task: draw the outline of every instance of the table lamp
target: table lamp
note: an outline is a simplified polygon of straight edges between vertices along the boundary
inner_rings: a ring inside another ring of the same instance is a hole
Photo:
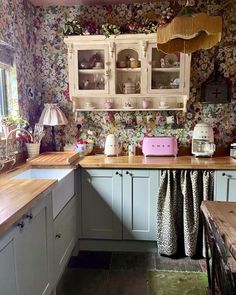
[[[68,121],[64,114],[58,106],[57,104],[53,103],[46,103],[43,110],[39,120],[39,124],[44,125],[52,126],[52,141],[53,151],[56,151],[55,129],[55,126],[68,124]]]

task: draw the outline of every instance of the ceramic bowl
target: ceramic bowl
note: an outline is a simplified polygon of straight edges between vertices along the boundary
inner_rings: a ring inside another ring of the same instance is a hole
[[[79,156],[84,156],[88,155],[92,152],[93,148],[93,143],[84,144],[80,144],[77,143],[73,144],[73,147],[74,151],[75,151],[81,155]]]

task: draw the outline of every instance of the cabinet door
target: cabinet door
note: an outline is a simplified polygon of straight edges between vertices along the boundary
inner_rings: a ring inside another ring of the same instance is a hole
[[[102,94],[100,95],[108,94],[110,90],[110,83],[109,78],[110,68],[108,51],[109,47],[105,44],[97,44],[92,45],[86,45],[74,46],[74,65],[73,63],[74,71],[74,95],[86,95],[91,96],[96,95]]]
[[[82,238],[109,239],[121,239],[122,229],[121,223],[122,211],[121,197],[122,195],[122,174],[120,170],[98,169],[88,169],[86,170],[82,170]]]
[[[24,227],[18,232],[16,250],[17,278],[19,295],[43,295],[50,294],[52,288],[53,270],[52,266],[53,260],[53,254],[52,250],[53,242],[52,214],[51,195],[42,199],[35,208],[24,217]]]
[[[159,172],[155,170],[123,170],[123,176],[123,239],[132,240],[156,240],[156,203],[159,185]]]
[[[74,247],[77,239],[77,226],[76,228],[77,220],[77,198],[75,195],[68,203],[63,210],[62,210],[54,221],[54,259],[56,282],[57,282],[64,269]]]
[[[17,295],[16,274],[15,253],[15,229],[11,229],[9,233],[5,234],[0,240],[0,290],[1,295]]]
[[[143,63],[143,56],[141,52],[141,44],[137,41],[132,43],[127,40],[126,43],[122,43],[118,42],[116,44],[116,76],[115,87],[116,85],[115,94],[123,94],[129,96],[132,94],[143,93],[143,82],[142,80],[145,75],[141,75],[142,71]],[[123,108],[129,107],[132,105],[125,105],[124,103]],[[128,96],[127,101],[128,103]]]
[[[215,172],[215,175],[214,200],[219,201],[236,201],[236,171],[228,171],[220,170]]]

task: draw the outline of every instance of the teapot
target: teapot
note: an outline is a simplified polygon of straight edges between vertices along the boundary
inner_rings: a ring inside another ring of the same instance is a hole
[[[121,93],[128,94],[132,94],[137,92],[140,91],[141,86],[139,81],[136,83],[131,80],[133,79],[128,78],[126,82],[124,82],[121,86],[120,84],[120,89]]]

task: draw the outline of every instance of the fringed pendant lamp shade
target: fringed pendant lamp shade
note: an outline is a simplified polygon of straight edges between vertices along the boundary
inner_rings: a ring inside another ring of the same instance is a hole
[[[210,49],[217,43],[221,40],[222,30],[222,20],[221,16],[210,16],[205,13],[197,13],[194,7],[189,6],[188,0],[186,5],[180,12],[171,22],[166,25],[162,26],[157,29],[157,49],[167,53],[181,52],[186,53],[191,53],[197,50],[202,49]]]

